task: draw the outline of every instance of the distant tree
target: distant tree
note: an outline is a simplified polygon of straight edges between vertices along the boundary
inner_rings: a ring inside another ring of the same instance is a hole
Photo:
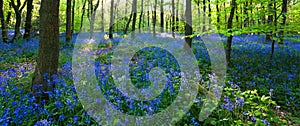
[[[17,4],[15,4],[14,0],[11,0],[11,4],[15,12],[16,20],[15,27],[14,36],[12,41],[14,41],[20,38],[21,36],[20,28],[21,24],[22,16],[22,12],[26,5],[27,0],[23,3],[23,5],[21,4],[21,0],[17,0]]]
[[[153,17],[153,23],[152,21],[153,25],[153,36],[156,37],[156,19],[157,17],[156,12],[157,4],[157,0],[154,0],[154,4]]]
[[[236,5],[237,7],[236,0],[232,0],[231,3],[231,8],[230,15],[228,21],[227,28],[230,30],[228,31],[230,35],[229,36],[227,41],[226,50],[226,55],[227,65],[230,66],[231,51],[232,39],[233,38],[232,31],[233,19],[235,11]]]
[[[268,15],[268,20],[267,18],[268,25],[271,25],[273,21],[273,14],[271,13],[270,12],[271,12],[273,8],[272,7],[272,3],[271,1],[268,5],[268,9],[269,13],[271,14]],[[268,31],[267,30],[266,35],[265,42],[271,42],[272,32]]]
[[[42,99],[49,99],[49,95],[45,92],[52,91],[54,86],[55,85],[51,85],[51,86],[47,84],[47,80],[48,78],[51,82],[52,80],[52,76],[57,73],[59,56],[59,6],[60,0],[42,0],[40,9],[39,13],[40,17],[39,22],[40,22],[39,29],[40,34],[39,41],[37,65],[35,69],[34,75],[32,83],[32,88],[33,92],[37,97],[37,92],[39,92],[40,91],[38,87],[42,87],[41,92],[39,93],[42,93]]]
[[[75,4],[76,4],[75,0],[72,0],[72,12],[71,16],[72,14],[71,19],[71,35],[75,34],[74,33],[75,29]],[[74,36],[70,36],[72,37]]]
[[[96,5],[93,5],[93,0],[88,0],[88,11],[87,15],[90,23],[90,27],[89,31],[90,33],[90,37],[91,39],[94,35],[94,26],[95,20],[96,10],[97,10],[99,6],[99,2],[101,1],[97,0],[97,1]]]
[[[171,14],[172,12],[171,16],[172,20],[171,18],[171,25],[172,35],[174,39],[175,37],[175,4],[174,0],[172,0],[172,4],[171,2],[172,6],[172,7],[171,11],[172,10]]]
[[[277,43],[282,44],[283,44],[284,36],[284,28],[286,24],[287,14],[287,3],[288,5],[287,0],[282,0],[282,19],[281,28],[279,32],[279,42]]]
[[[109,33],[109,38],[112,39],[113,37],[113,32],[114,22],[113,24],[114,20],[114,0],[111,0],[110,16],[110,20]]]
[[[66,42],[69,43],[72,39],[72,34],[71,29],[72,31],[71,27],[72,15],[71,16],[72,11],[71,13],[72,9],[72,0],[67,0],[67,4],[66,15]]]
[[[161,18],[160,23],[161,23],[160,28],[161,26],[160,32],[164,32],[164,0],[161,0],[160,11],[160,20]]]
[[[144,0],[141,0],[141,11],[139,19],[139,24],[138,29],[139,27],[139,33],[141,33],[141,26],[143,19],[142,20],[144,13]]]
[[[8,41],[7,38],[8,40],[8,35],[7,31],[6,26],[4,15],[3,6],[3,0],[0,0],[0,16],[1,24],[2,36],[2,40],[3,42],[7,42]]]
[[[83,21],[85,13],[85,8],[87,0],[84,0],[82,8],[82,13],[80,23],[80,27],[79,32],[81,32],[82,31]]]
[[[132,35],[131,33],[132,37],[131,35],[132,39],[135,35],[135,28],[136,24],[137,12],[137,6],[136,8],[137,4],[137,0],[133,0],[132,7],[133,18],[132,27]]]
[[[25,24],[25,32],[23,38],[27,40],[30,39],[31,29],[32,16],[33,4],[33,0],[28,0],[27,5],[26,19]]]

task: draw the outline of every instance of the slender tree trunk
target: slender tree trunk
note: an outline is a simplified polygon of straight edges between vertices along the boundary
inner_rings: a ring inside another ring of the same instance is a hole
[[[208,11],[209,11],[208,17],[210,18],[208,20],[209,20],[208,23],[210,25],[211,24],[211,20],[210,20],[211,19],[211,13],[212,13],[212,10],[211,10],[211,1],[210,0],[208,0]],[[209,27],[210,28],[210,27]],[[209,30],[210,30],[210,29]]]
[[[10,1],[9,4],[9,9],[8,13],[6,17],[6,25],[7,27],[10,23],[11,16],[12,12],[11,7],[12,9],[12,5]]]
[[[130,15],[130,17],[126,25],[124,30],[124,34],[127,34],[128,29],[133,16],[132,12]]]
[[[244,14],[246,17],[244,20],[244,27],[247,27],[248,25],[249,20],[248,9],[248,3],[247,0],[244,4]]]
[[[70,42],[72,38],[71,27],[71,19],[72,21],[71,16],[72,11],[71,13],[72,9],[72,0],[67,0],[67,4],[66,15],[66,42],[69,43]]]
[[[136,9],[137,4],[137,0],[133,0],[132,7],[133,18],[132,27],[132,32],[131,37],[134,38],[135,36],[135,30],[137,15],[137,7]]]
[[[231,4],[231,8],[230,15],[228,21],[227,28],[230,30],[228,31],[230,35],[228,38],[226,48],[226,55],[227,65],[229,66],[231,65],[230,61],[231,55],[231,48],[233,36],[232,33],[233,17],[234,17],[235,9],[237,5],[236,4],[236,0],[232,0]]]
[[[16,3],[12,0],[11,0],[11,4],[15,12],[16,19],[15,28],[14,36],[12,41],[16,41],[16,40],[20,39],[21,35],[20,29],[22,17],[21,16],[23,10],[25,6],[27,1],[24,2],[22,6],[21,3],[21,1],[19,0],[17,0],[17,4],[14,4]]]
[[[101,11],[102,9],[101,14],[101,32],[104,32],[104,0],[102,0],[101,3]]]
[[[40,15],[40,30],[39,51],[38,56],[37,65],[35,69],[34,76],[32,83],[32,87],[33,93],[34,94],[38,97],[37,92],[43,93],[41,98],[47,100],[49,99],[49,95],[44,92],[52,91],[55,85],[49,85],[47,82],[48,79],[52,81],[52,75],[56,74],[57,72],[58,67],[59,51],[59,0],[42,0],[41,2]],[[42,90],[38,88],[41,83]]]
[[[109,34],[109,38],[112,39],[113,37],[113,32],[114,22],[113,24],[114,18],[114,0],[111,0],[110,15],[110,19]]]
[[[142,21],[144,7],[144,0],[141,0],[141,12],[139,22],[139,27],[138,25],[139,29],[139,33],[141,33],[141,24],[143,20]]]
[[[84,2],[82,8],[82,13],[80,23],[80,28],[79,32],[83,31],[82,30],[83,23],[83,19],[85,14],[85,10],[86,2],[88,0],[84,0]]]
[[[190,48],[192,45],[192,36],[191,38],[192,32],[192,12],[191,8],[192,8],[191,4],[191,0],[186,0],[186,6],[185,19],[186,17],[185,26],[185,41],[186,43],[184,48],[185,50]],[[188,46],[190,47],[185,47]]]
[[[27,5],[26,22],[25,20],[25,32],[23,38],[27,40],[28,40],[30,39],[31,29],[32,12],[33,6],[33,0],[28,0]]]
[[[8,41],[7,38],[8,40],[8,35],[7,31],[4,17],[3,4],[3,0],[0,0],[0,17],[1,23],[2,37],[2,41],[6,43]]]
[[[172,0],[172,12],[171,16],[172,20],[171,18],[171,23],[172,35],[174,39],[175,37],[175,5],[174,0]]]
[[[220,30],[220,12],[219,5],[219,1],[217,0],[216,6],[217,16],[217,29]],[[197,6],[199,7],[199,5]],[[200,9],[201,8],[199,8],[199,9]]]
[[[73,35],[75,30],[75,4],[76,4],[75,0],[71,0],[73,1],[72,6],[72,18],[71,23],[72,21],[71,26],[71,35]],[[72,38],[74,37],[72,36],[71,36]]]
[[[161,26],[160,31],[162,34],[164,31],[164,0],[161,0],[161,4],[160,9],[161,13],[160,11],[160,16],[161,22],[160,20],[161,24],[160,28]]]
[[[206,14],[206,0],[203,0],[203,26],[202,31],[203,33],[206,32],[206,17],[205,19],[206,15],[205,12]]]
[[[278,44],[283,44],[284,38],[284,28],[286,24],[287,14],[287,4],[288,6],[287,0],[282,0],[282,19],[281,28],[279,32],[279,40]]]
[[[267,32],[266,35],[265,42],[271,42],[271,38],[272,34],[271,32]],[[268,25],[272,25],[271,24],[273,21],[273,16],[274,15],[270,14],[268,16]],[[268,11],[271,11],[272,9],[272,5],[271,1],[268,5]]]
[[[153,36],[156,37],[156,12],[157,4],[157,0],[153,0],[155,1],[154,4],[153,18]]]

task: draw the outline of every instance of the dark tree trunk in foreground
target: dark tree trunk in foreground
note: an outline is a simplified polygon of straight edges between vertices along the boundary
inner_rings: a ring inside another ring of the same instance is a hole
[[[59,54],[59,0],[42,0],[41,2],[40,15],[40,24],[39,28],[40,33],[39,48],[37,63],[37,65],[35,69],[33,81],[32,80],[33,86],[32,84],[33,93],[37,96],[36,92],[40,91],[35,87],[39,87],[39,84],[41,84],[41,90],[42,96],[41,98],[46,100],[49,99],[49,95],[48,95],[44,92],[51,91],[52,91],[55,85],[48,85],[46,80],[44,79],[48,79],[52,80],[51,76],[57,73]]]
[[[30,38],[31,30],[32,14],[33,4],[33,0],[28,0],[27,5],[26,19],[25,24],[25,32],[23,38],[27,40],[31,39]]]
[[[66,15],[66,42],[69,43],[70,42],[72,38],[71,27],[71,19],[72,21],[71,17],[71,13],[72,9],[71,10],[72,4],[72,0],[67,0],[67,4]]]
[[[132,39],[135,35],[135,28],[136,24],[137,12],[137,7],[136,9],[137,4],[137,0],[133,0],[132,7],[133,18],[132,27],[132,35],[131,33],[132,37],[131,35]]]
[[[6,43],[8,41],[7,38],[8,40],[8,35],[6,27],[6,25],[4,17],[3,4],[3,0],[0,0],[0,17],[1,23],[2,37],[2,41]]]
[[[232,0],[231,4],[231,8],[230,15],[228,21],[227,28],[230,30],[228,31],[230,35],[228,38],[226,48],[226,55],[227,65],[230,66],[231,49],[233,35],[232,34],[233,16],[234,18],[235,9],[237,5],[236,4],[236,0]]]
[[[282,6],[282,19],[281,28],[279,34],[279,42],[277,43],[282,44],[283,44],[284,38],[284,28],[286,24],[287,12],[287,3],[288,5],[287,0],[283,0],[282,3],[283,1]]]
[[[17,0],[17,4],[15,4],[14,0],[11,0],[11,4],[15,12],[16,20],[15,27],[14,36],[12,41],[18,40],[21,36],[20,28],[21,24],[21,16],[22,12],[25,7],[27,1],[24,2],[22,6],[21,5],[21,1],[19,0]]]
[[[113,37],[113,30],[114,22],[113,24],[114,18],[114,0],[111,0],[110,14],[110,20],[109,33],[109,38],[112,39]]]
[[[190,48],[192,44],[192,36],[191,38],[192,32],[192,13],[191,8],[192,8],[191,4],[191,0],[186,0],[186,6],[185,19],[186,17],[185,24],[185,41],[186,43],[184,48],[185,50]],[[190,47],[185,47],[188,46]]]

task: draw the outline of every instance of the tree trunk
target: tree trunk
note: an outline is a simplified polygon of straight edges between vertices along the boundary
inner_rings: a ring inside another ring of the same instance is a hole
[[[266,35],[265,42],[271,42],[271,38],[272,34],[271,32],[267,32]],[[273,21],[273,16],[274,15],[270,14],[268,16],[268,25],[271,26],[271,24]],[[272,9],[272,5],[271,1],[268,5],[268,11],[271,11]]]
[[[7,38],[8,40],[8,35],[7,31],[4,17],[3,4],[3,0],[0,0],[0,17],[1,23],[2,37],[2,41],[6,43],[8,41]]]
[[[133,18],[132,27],[132,35],[131,33],[132,36],[130,37],[134,38],[135,36],[135,28],[136,24],[137,12],[137,7],[136,9],[137,4],[137,0],[133,0],[132,7]]]
[[[75,0],[71,0],[73,1],[72,6],[72,14],[71,27],[71,35],[73,35],[75,30],[75,3],[76,5]],[[73,38],[73,36],[70,37]],[[72,40],[72,39],[71,38],[71,40]]]
[[[34,95],[43,99],[48,100],[50,96],[45,92],[51,91],[55,85],[50,85],[47,83],[47,79],[51,79],[49,80],[52,81],[52,76],[57,73],[59,56],[59,0],[42,0],[41,2],[40,15],[40,24],[39,28],[40,32],[39,49],[37,64],[36,69],[35,67],[34,77],[32,83],[32,88]],[[40,96],[37,95],[37,91],[43,94]],[[39,88],[41,84],[42,89],[39,89]]]
[[[82,30],[83,23],[83,19],[85,14],[85,10],[86,2],[88,0],[84,0],[83,6],[82,9],[82,13],[80,23],[80,27],[79,32],[83,31]]]
[[[25,20],[25,32],[23,38],[27,40],[28,40],[30,39],[31,29],[32,13],[33,5],[33,0],[28,0],[27,5],[26,22]]]
[[[9,2],[9,9],[8,13],[6,17],[6,23],[5,21],[6,25],[7,27],[10,23],[11,15],[12,14],[11,10],[12,6],[11,2]]]
[[[101,32],[104,32],[104,0],[101,0]]]
[[[130,23],[132,18],[133,14],[131,13],[128,21],[126,25],[124,30],[124,34],[128,34],[127,33],[129,26]]]
[[[186,45],[185,43],[184,50],[185,50],[189,49],[192,45],[192,36],[191,38],[192,32],[192,13],[191,8],[192,8],[191,4],[191,0],[186,0],[186,6],[185,19],[186,17],[185,26],[185,37],[186,35],[185,39]],[[187,46],[189,47],[186,47]]]
[[[206,17],[205,19],[206,15],[205,12],[206,14],[206,0],[203,0],[203,25],[202,32],[204,33],[206,30]]]
[[[226,55],[227,65],[230,66],[231,64],[230,65],[231,51],[232,40],[233,38],[232,31],[233,19],[235,11],[236,5],[236,0],[232,0],[231,4],[231,8],[230,15],[228,21],[227,28],[230,30],[228,31],[230,35],[228,38],[226,48]]]
[[[171,21],[171,25],[172,35],[174,39],[175,37],[175,5],[174,0],[172,0],[172,7],[171,11],[172,9],[171,19],[172,17]]]
[[[71,27],[71,19],[72,21],[71,16],[72,11],[71,13],[72,9],[72,0],[67,0],[67,4],[66,15],[66,42],[69,43],[70,42],[72,38]]]
[[[161,4],[160,9],[161,13],[160,11],[160,16],[161,22],[160,20],[161,24],[160,28],[161,26],[160,31],[162,34],[164,31],[164,0],[161,0]]]
[[[109,33],[109,38],[112,39],[113,37],[113,30],[114,22],[113,24],[114,18],[114,13],[113,15],[114,11],[114,0],[111,0],[110,16],[110,20]]]
[[[216,6],[217,14],[217,29],[220,30],[220,12],[219,5],[219,1],[217,0]],[[199,8],[199,5],[198,6]]]
[[[155,1],[154,4],[153,18],[153,36],[156,37],[156,10],[157,4],[157,0],[153,0]]]
[[[283,44],[284,38],[284,28],[286,24],[287,12],[287,3],[288,5],[287,0],[282,0],[282,19],[281,28],[279,34],[279,40],[278,44]]]
[[[19,0],[17,0],[17,6],[13,0],[11,0],[11,4],[15,12],[16,20],[15,27],[14,36],[12,42],[17,40],[20,39],[21,35],[20,29],[22,17],[21,16],[23,10],[25,6],[27,1],[24,2],[22,6],[21,5],[21,1]]]
[[[138,25],[139,29],[139,33],[141,33],[141,25],[143,16],[144,4],[144,0],[141,0],[141,12],[139,22],[139,27]]]

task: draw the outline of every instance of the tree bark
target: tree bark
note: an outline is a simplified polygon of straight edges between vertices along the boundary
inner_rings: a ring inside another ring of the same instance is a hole
[[[186,43],[184,47],[185,50],[189,49],[192,45],[192,39],[191,35],[193,34],[192,31],[192,13],[191,8],[192,8],[191,4],[191,0],[186,0],[186,6],[185,19],[186,17],[185,26],[185,41]]]
[[[37,65],[35,69],[34,76],[32,83],[32,89],[34,94],[39,97],[43,99],[48,100],[50,96],[45,93],[53,90],[54,85],[52,85],[48,84],[46,80],[49,79],[52,81],[52,76],[57,73],[59,56],[59,0],[42,0],[41,2],[40,15],[40,27],[39,25],[40,30],[39,51],[38,56]],[[37,95],[37,91],[38,92],[42,93],[41,97]],[[41,89],[37,88],[41,85]]]
[[[156,37],[156,12],[157,4],[157,0],[153,0],[155,1],[154,4],[153,18],[153,36]]]
[[[133,18],[132,27],[132,32],[131,37],[134,38],[135,36],[135,28],[136,24],[137,12],[137,7],[136,9],[137,4],[137,0],[133,0],[132,7]]]
[[[161,0],[161,4],[160,9],[161,13],[160,11],[160,18],[161,20],[160,21],[161,23],[160,28],[161,26],[160,31],[162,34],[164,31],[164,0]]]
[[[288,5],[287,0],[282,0],[282,19],[281,28],[279,32],[279,40],[278,44],[283,44],[284,38],[284,28],[286,24],[287,12],[287,3]]]
[[[73,35],[75,30],[75,4],[76,4],[75,0],[71,0],[73,1],[72,4],[72,13],[71,26],[71,35]],[[73,36],[70,37],[73,38]],[[72,39],[71,38],[71,40],[72,40]]]
[[[32,14],[33,4],[33,0],[28,0],[27,5],[26,22],[25,20],[25,32],[23,38],[27,40],[31,39],[30,38],[31,30]]]
[[[268,31],[266,34],[265,42],[271,42],[271,39],[272,33]],[[271,24],[273,21],[273,16],[274,15],[270,14],[268,16],[268,21],[267,21],[269,26],[271,26]],[[272,9],[272,5],[271,1],[268,5],[268,11],[271,11]]]
[[[85,14],[85,10],[86,2],[88,0],[84,0],[83,6],[82,9],[82,13],[80,23],[80,27],[79,32],[83,31],[82,30],[83,23],[83,19]]]
[[[66,15],[66,42],[69,43],[70,42],[72,38],[71,27],[71,19],[72,21],[71,16],[72,11],[71,13],[72,9],[72,0],[67,0],[67,4]]]
[[[231,8],[230,15],[228,21],[227,28],[230,30],[228,31],[230,35],[229,36],[227,41],[226,50],[226,55],[227,65],[229,66],[231,65],[230,61],[231,55],[231,48],[233,36],[232,33],[233,17],[234,17],[235,9],[237,5],[236,4],[236,0],[232,0],[231,4]]]
[[[143,16],[144,4],[144,0],[141,0],[141,12],[139,22],[139,27],[138,25],[139,31],[140,34],[141,32],[141,25]]]
[[[114,18],[114,0],[111,0],[110,14],[110,20],[109,33],[109,38],[112,39],[113,37],[113,30],[114,22],[113,24]]]
[[[175,5],[174,0],[172,0],[172,7],[171,11],[172,9],[171,19],[172,17],[171,21],[171,25],[172,35],[174,39],[175,37]]]
[[[206,23],[206,17],[205,19],[206,15],[205,12],[206,14],[206,0],[203,0],[203,25],[202,32],[204,33],[206,30],[206,25],[205,27]]]
[[[2,41],[6,43],[8,41],[7,38],[8,40],[8,35],[7,31],[4,17],[3,4],[3,0],[0,0],[0,17],[1,23],[2,37]]]
[[[15,27],[14,36],[12,42],[16,41],[16,40],[20,39],[21,35],[20,28],[21,24],[21,20],[22,16],[21,15],[24,8],[26,4],[27,0],[24,2],[22,6],[21,5],[21,1],[19,0],[17,0],[17,4],[15,4],[14,0],[11,0],[11,4],[15,12],[16,20]]]

